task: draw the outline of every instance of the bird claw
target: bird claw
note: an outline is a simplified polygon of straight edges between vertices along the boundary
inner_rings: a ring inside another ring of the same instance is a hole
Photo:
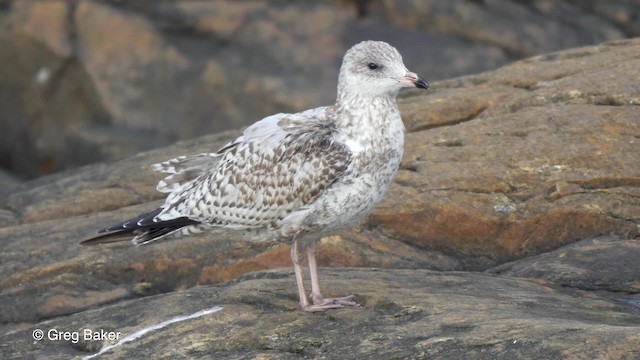
[[[347,306],[361,307],[361,305],[354,301],[355,295],[351,295],[343,297],[337,298],[325,298],[318,294],[313,294],[312,292],[311,297],[314,305],[307,305],[302,307],[302,310],[309,312],[318,312],[327,310],[341,308]]]
[[[301,309],[306,312],[322,312],[327,310],[332,309],[342,308],[344,306],[339,304],[333,304],[317,305],[313,304],[315,305],[310,305],[302,306]]]

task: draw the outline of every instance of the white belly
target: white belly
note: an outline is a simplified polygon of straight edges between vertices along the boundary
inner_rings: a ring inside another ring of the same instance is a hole
[[[402,155],[402,146],[401,142],[395,149],[387,148],[388,150],[357,157],[345,177],[341,179],[330,188],[316,201],[305,222],[309,227],[325,230],[342,227],[353,223],[370,212],[375,205],[382,199],[397,172]]]
[[[344,175],[322,193],[314,202],[283,220],[287,228],[300,230],[304,232],[316,232],[325,233],[352,224],[370,212],[373,208],[383,197],[396,174],[403,154],[404,144],[404,126],[398,113],[379,119],[379,124],[367,124],[350,133],[346,134],[340,139],[352,151],[353,159]]]

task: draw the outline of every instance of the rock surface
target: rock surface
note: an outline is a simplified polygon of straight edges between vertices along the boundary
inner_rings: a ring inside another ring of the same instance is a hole
[[[136,248],[123,245],[83,248],[76,243],[100,227],[155,207],[162,197],[153,189],[161,176],[152,173],[148,165],[177,155],[215,150],[239,131],[206,136],[116,162],[97,164],[23,183],[0,203],[0,331],[5,334],[0,342],[1,358],[29,357],[31,350],[56,359],[98,351],[105,343],[34,342],[30,334],[37,328],[105,328],[129,334],[141,328],[213,305],[224,306],[222,311],[197,320],[182,322],[114,349],[110,357],[135,358],[151,352],[175,358],[248,356],[281,358],[308,357],[344,358],[345,351],[384,354],[391,358],[431,357],[505,358],[537,356],[555,358],[638,358],[640,301],[638,227],[640,219],[640,98],[636,79],[640,76],[640,38],[534,57],[485,73],[439,82],[427,94],[407,93],[399,103],[409,134],[402,168],[386,200],[358,228],[322,240],[319,266],[361,268],[324,270],[322,282],[328,295],[356,292],[365,307],[313,315],[298,312],[291,271],[254,272],[290,266],[288,244],[271,243],[249,244],[233,238],[205,235]]]
[[[569,288],[594,291],[601,290],[619,294],[640,294],[640,267],[634,259],[640,255],[640,242],[636,240],[613,237],[599,237],[580,241],[548,253],[500,265],[489,270],[487,272],[509,276],[541,280],[547,283]],[[640,306],[636,301],[635,306]]]
[[[400,49],[410,67],[433,81],[491,69],[526,56],[640,35],[637,19],[640,5],[631,1],[471,1],[420,1],[404,0],[292,2],[280,1],[167,1],[25,0],[9,2],[0,8],[0,124],[5,131],[0,136],[0,166],[26,179],[106,159],[117,159],[179,140],[242,126],[279,111],[296,111],[333,102],[338,66],[344,51],[357,41],[370,38],[389,41]]]
[[[83,339],[85,329],[95,332],[121,332],[120,339],[178,316],[187,316],[208,307],[221,306],[223,310],[193,319],[171,324],[105,351],[104,356],[110,359],[154,358],[161,359],[213,358],[220,359],[254,358],[279,359],[320,358],[324,359],[381,358],[389,359],[428,358],[500,359],[527,358],[561,359],[596,358],[634,359],[640,356],[640,310],[589,292],[557,289],[525,280],[472,272],[455,272],[443,273],[424,270],[374,270],[350,269],[322,271],[323,278],[330,281],[329,292],[339,294],[355,292],[364,307],[331,311],[323,314],[310,314],[297,311],[297,301],[291,288],[294,281],[291,270],[254,273],[221,287],[200,287],[167,295],[133,300],[43,322],[5,336],[0,351],[3,357],[20,358],[40,352],[54,358],[68,358],[92,355],[104,346],[116,344],[116,340],[93,341]],[[33,341],[32,333],[37,330],[78,333],[81,337],[78,342],[54,340]]]

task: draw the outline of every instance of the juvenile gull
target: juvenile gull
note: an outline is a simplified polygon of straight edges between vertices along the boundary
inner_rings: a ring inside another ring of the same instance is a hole
[[[97,236],[81,243],[86,245],[123,240],[123,234],[136,245],[205,231],[224,230],[244,232],[249,242],[267,238],[291,241],[291,253],[302,310],[311,312],[356,305],[353,295],[339,298],[324,298],[320,292],[315,254],[317,240],[355,222],[370,211],[383,196],[397,171],[402,157],[404,144],[404,128],[396,103],[396,95],[403,87],[429,88],[427,82],[406,68],[398,51],[386,42],[365,41],[355,45],[346,52],[340,69],[336,104],[293,114],[276,114],[263,119],[248,127],[241,136],[222,147],[218,152],[179,157],[153,166],[155,171],[170,174],[156,186],[158,191],[168,194],[165,203],[156,210],[101,230]],[[302,259],[300,253],[306,248],[311,281],[311,303],[306,296],[300,264]]]

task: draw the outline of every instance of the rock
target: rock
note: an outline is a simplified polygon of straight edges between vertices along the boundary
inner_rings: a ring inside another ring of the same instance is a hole
[[[424,270],[377,270],[352,268],[320,272],[329,285],[324,288],[327,294],[355,293],[364,307],[338,310],[320,314],[298,312],[292,271],[286,270],[253,273],[221,286],[199,287],[176,293],[127,301],[50,320],[4,335],[0,353],[4,359],[37,355],[59,358],[91,355],[101,350],[109,359],[126,359],[147,357],[151,348],[157,359],[194,358],[234,359],[243,357],[278,359],[311,358],[339,359],[350,358],[454,358],[479,359],[536,358],[607,358],[630,359],[640,357],[640,314],[632,306],[614,303],[594,293],[582,291],[570,292],[521,279],[470,272],[441,273]],[[77,333],[77,340],[49,340],[62,332]],[[223,307],[219,311],[197,316],[196,312],[217,306]],[[34,342],[32,333],[43,330],[46,339]],[[99,340],[84,340],[86,330],[97,334]],[[105,348],[127,338],[133,336],[132,340],[109,349]],[[194,316],[190,320],[178,321],[180,316]],[[114,334],[111,340],[105,338],[108,333]]]
[[[0,20],[1,28],[5,34],[22,34],[31,39],[43,44],[48,49],[53,52],[58,56],[64,58],[72,56],[74,51],[70,33],[74,30],[68,20],[73,8],[68,2],[57,0],[43,2],[41,1],[24,1],[12,3],[8,13],[4,8],[2,19]]]
[[[392,268],[425,268],[441,270],[485,270],[509,261],[548,252],[575,241],[611,233],[630,238],[638,235],[638,173],[637,140],[640,133],[634,77],[622,75],[634,71],[634,59],[640,51],[640,40],[622,42],[552,54],[517,62],[492,72],[434,84],[434,90],[426,95],[408,95],[399,102],[409,131],[403,166],[387,198],[360,227],[323,240],[320,255],[320,265]],[[199,138],[109,164],[100,164],[35,180],[18,186],[2,203],[0,269],[6,275],[0,283],[4,323],[34,322],[44,318],[71,314],[107,302],[230,281],[247,272],[289,266],[287,244],[268,243],[252,244],[234,238],[206,235],[131,249],[125,245],[90,248],[79,247],[77,243],[103,226],[138,214],[158,205],[162,196],[154,188],[161,176],[152,172],[149,165],[181,154],[197,153],[218,148],[239,132],[235,131]],[[598,88],[587,84],[604,84]]]
[[[31,178],[105,160],[121,159],[136,153],[201,135],[244,126],[272,113],[296,111],[333,102],[338,66],[344,51],[357,41],[373,38],[388,41],[399,47],[409,66],[433,81],[492,69],[525,56],[640,35],[636,19],[640,6],[624,0],[603,2],[495,1],[356,1],[288,2],[124,1],[44,1],[22,0],[0,8],[0,102],[0,126],[6,130],[0,146],[0,166],[22,177]]]
[[[397,357],[510,358],[514,356],[570,358],[604,353],[613,359],[638,357],[638,232],[640,159],[637,155],[640,130],[637,85],[640,38],[532,57],[486,73],[434,83],[431,93],[408,93],[400,99],[400,108],[408,130],[405,155],[398,177],[382,204],[357,227],[321,240],[319,266],[361,268],[324,270],[323,284],[328,295],[356,291],[365,308],[311,315],[296,311],[297,297],[290,270],[260,271],[290,266],[287,243],[250,243],[234,237],[208,234],[134,248],[122,244],[85,248],[77,243],[101,227],[156,207],[163,197],[154,188],[161,176],[152,172],[149,165],[175,156],[215,150],[240,131],[205,136],[114,162],[92,165],[18,184],[0,203],[0,330],[4,335],[1,358],[39,351],[45,356],[66,357],[96,352],[107,343],[34,342],[30,335],[35,328],[57,328],[73,331],[86,327],[126,333],[213,305],[223,305],[224,311],[169,328],[177,342],[159,342],[160,331],[113,350],[113,357],[137,358],[145,349],[167,347],[167,357],[201,356],[234,357],[241,351],[259,356],[345,358],[345,351],[363,351],[362,358],[374,353]]]
[[[67,20],[72,11],[71,4],[63,1],[37,2],[24,1],[14,4],[13,12],[0,20],[0,75],[3,90],[0,96],[0,123],[4,130],[1,136],[0,151],[3,155],[0,159],[0,166],[23,178],[28,178],[107,159],[119,158],[151,147],[148,140],[137,138],[135,134],[113,128],[107,112],[96,95],[92,80],[86,72],[82,63],[75,58],[70,25]]]
[[[554,2],[542,1],[523,2],[499,0],[495,1],[457,1],[443,2],[439,1],[385,0],[383,5],[387,15],[395,24],[410,24],[419,29],[428,29],[433,32],[456,34],[461,38],[475,44],[484,43],[500,49],[507,54],[523,57],[570,47],[608,41],[623,38],[624,32],[620,25],[627,26],[631,21],[621,19],[620,23],[610,21],[610,16],[593,16],[599,12],[593,8],[596,1],[589,1],[577,4],[561,1]],[[625,3],[627,12],[636,13],[640,8],[636,5]],[[576,22],[567,22],[566,18],[573,18]],[[623,2],[614,5],[620,6]]]
[[[96,231],[96,224],[107,224],[119,217],[132,217],[151,206],[158,206],[157,202],[102,213],[79,215],[1,228],[0,272],[7,275],[0,280],[0,323],[34,322],[40,319],[70,314],[99,305],[139,296],[146,296],[232,280],[247,272],[291,266],[288,243],[249,243],[232,235],[226,236],[208,235],[161,243],[157,246],[131,247],[128,243],[87,248],[77,244],[81,239]],[[419,251],[401,242],[365,233],[346,239],[336,236],[323,239],[317,260],[324,266],[340,266],[422,268],[452,270],[461,268],[460,262],[452,257],[428,251]],[[101,202],[101,196],[118,198],[123,192],[97,191],[93,201]]]
[[[567,288],[595,291],[603,291],[620,294],[640,294],[640,267],[634,259],[640,256],[640,242],[637,240],[608,236],[583,240],[547,253],[500,265],[487,271],[491,273],[515,277],[527,278]]]
[[[637,86],[633,79],[639,68],[640,41],[622,42],[546,55],[521,61],[491,72],[435,84],[433,94],[425,96],[409,96],[401,104],[409,130],[402,168],[390,193],[370,218],[370,225],[381,229],[384,234],[424,248],[442,250],[449,253],[482,255],[502,262],[547,251],[580,239],[611,233],[634,237],[638,232],[640,162],[638,136],[640,129]]]
[[[22,183],[22,181],[7,172],[0,169],[0,198],[7,196],[12,190]]]

